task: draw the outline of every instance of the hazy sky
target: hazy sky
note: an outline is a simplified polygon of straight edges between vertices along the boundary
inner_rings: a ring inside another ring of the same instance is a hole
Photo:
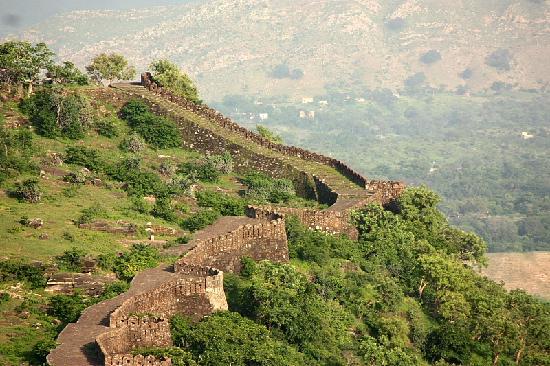
[[[107,9],[126,9],[160,5],[182,4],[196,0],[0,0],[0,37],[5,36],[11,33],[15,33],[29,26],[42,21],[53,15],[69,11],[76,10]]]

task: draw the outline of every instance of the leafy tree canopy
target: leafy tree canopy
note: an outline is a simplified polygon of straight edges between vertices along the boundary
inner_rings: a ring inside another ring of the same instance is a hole
[[[92,79],[98,82],[106,80],[111,83],[115,80],[127,80],[131,79],[135,76],[136,72],[135,68],[129,64],[128,60],[122,55],[114,53],[108,54],[102,53],[94,58],[91,63],[86,68]]]
[[[200,100],[197,89],[195,85],[188,75],[183,72],[178,66],[169,60],[164,59],[153,62],[150,66],[152,72],[152,76],[154,81],[178,95],[195,102],[200,102]]]

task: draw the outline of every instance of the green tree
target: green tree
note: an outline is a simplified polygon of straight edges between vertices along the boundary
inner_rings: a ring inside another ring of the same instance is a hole
[[[169,90],[178,95],[197,103],[200,101],[197,89],[195,85],[188,75],[183,72],[177,65],[168,60],[164,59],[153,62],[150,66],[152,73],[153,80],[161,86]]]
[[[38,79],[41,71],[50,67],[53,63],[52,59],[55,54],[43,43],[38,43],[34,45],[26,41],[10,41],[0,44],[0,69],[6,69],[2,74],[2,81],[8,85],[8,92],[11,92],[11,86],[15,85],[21,87],[26,83],[28,86],[28,94],[30,95],[33,90],[33,85]]]
[[[64,61],[61,65],[57,65],[53,64],[48,66],[48,71],[46,76],[50,78],[54,83],[65,84],[88,85],[88,76],[78,69],[74,63],[68,61]]]
[[[223,365],[246,366],[252,365],[261,366],[294,366],[305,365],[305,357],[294,348],[273,337],[265,326],[258,324],[234,312],[220,312],[204,319],[196,325],[191,324],[181,317],[177,316],[171,320],[172,334],[176,345],[184,347],[191,352],[196,360],[200,360],[200,365],[210,366]]]
[[[115,80],[128,80],[134,77],[136,73],[135,68],[129,64],[128,60],[122,55],[114,53],[109,54],[103,53],[93,58],[91,64],[86,67],[86,69],[92,79],[98,82],[101,82],[106,79],[110,84]]]

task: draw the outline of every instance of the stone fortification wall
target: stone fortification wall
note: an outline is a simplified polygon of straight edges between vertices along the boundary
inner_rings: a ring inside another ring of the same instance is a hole
[[[265,138],[242,127],[217,111],[204,104],[199,105],[183,98],[175,95],[169,91],[159,86],[153,81],[150,73],[143,73],[141,76],[141,84],[149,90],[156,93],[173,102],[174,102],[187,109],[214,122],[225,129],[238,133],[244,138],[265,147],[279,152],[286,155],[300,158],[324,164],[332,167],[350,180],[362,187],[366,187],[367,179],[362,176],[343,162],[317,153],[311,152],[301,148],[273,143]]]
[[[172,344],[169,322],[164,318],[153,316],[140,316],[134,315],[127,318],[124,324],[112,331],[102,334],[97,338],[97,342],[104,355],[124,354],[134,349],[149,347],[164,347]]]
[[[129,326],[134,314],[153,314],[162,318],[168,318],[176,314],[184,314],[200,318],[217,310],[227,310],[227,304],[223,295],[223,272],[218,272],[217,274],[204,277],[188,277],[180,278],[164,284],[151,291],[133,297],[127,300],[117,309],[109,317],[110,327],[115,328]]]
[[[174,268],[176,272],[189,271],[189,266],[211,266],[225,271],[236,272],[240,271],[242,257],[249,257],[255,260],[270,260],[276,262],[287,262],[289,258],[287,240],[284,220],[276,214],[272,214],[269,221],[261,221],[257,224],[240,226],[236,230],[204,240],[197,241],[191,251],[175,263]]]
[[[384,205],[388,204],[395,200],[405,190],[406,186],[403,182],[391,181],[384,181],[372,180],[367,182],[366,188],[368,192],[372,193],[374,196],[376,201]]]
[[[345,234],[352,238],[357,238],[357,233],[356,228],[351,224],[350,219],[349,211],[337,211],[319,210],[303,208],[274,207],[270,206],[262,206],[256,207],[252,206],[248,206],[246,214],[250,217],[260,219],[269,219],[275,216],[296,216],[301,223],[311,229],[317,230],[332,234]]]
[[[183,146],[189,149],[197,151],[207,155],[216,154],[222,154],[229,151],[235,161],[234,170],[240,173],[246,173],[250,171],[260,171],[274,178],[284,177],[292,180],[297,192],[300,196],[312,199],[318,199],[315,188],[315,183],[309,175],[290,164],[278,158],[262,155],[243,145],[232,142],[222,135],[214,133],[210,130],[199,125],[191,121],[172,111],[167,110],[157,105],[152,104],[148,99],[143,98],[143,101],[148,104],[155,114],[161,115],[171,119],[180,127],[180,132],[182,136]]]

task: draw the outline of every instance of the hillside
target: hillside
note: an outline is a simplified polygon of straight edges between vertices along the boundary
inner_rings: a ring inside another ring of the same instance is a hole
[[[181,65],[198,83],[202,98],[244,126],[252,128],[261,123],[279,133],[286,142],[349,161],[363,174],[376,179],[403,179],[415,184],[428,184],[445,198],[442,209],[455,224],[483,236],[492,251],[528,251],[549,249],[550,226],[547,198],[550,191],[548,131],[549,95],[547,89],[550,74],[545,62],[548,57],[550,9],[547,1],[375,1],[237,1],[218,0],[194,2],[186,5],[116,11],[77,11],[57,16],[22,33],[22,37],[46,41],[62,57],[84,67],[95,54],[120,50],[140,69],[146,69],[151,59],[169,58]]]
[[[450,90],[465,86],[473,91],[485,90],[497,81],[527,89],[546,88],[550,75],[546,63],[550,49],[548,25],[550,13],[547,2],[526,0],[507,1],[377,1],[269,1],[261,0],[239,1],[217,0],[195,4],[123,11],[78,11],[56,17],[25,32],[24,38],[45,41],[62,57],[83,66],[89,61],[90,55],[117,50],[127,55],[140,69],[144,69],[151,58],[169,58],[183,66],[196,79],[207,100],[218,100],[229,94],[262,95],[288,95],[297,99],[304,95],[321,95],[329,85],[340,85],[346,89],[360,87],[402,89],[406,79],[423,71],[430,86]],[[437,51],[433,58],[421,58],[430,50]],[[494,62],[487,61],[489,56],[499,49],[506,50],[494,55]],[[297,72],[292,77],[281,65]]]
[[[19,103],[3,102],[2,151],[3,222],[9,222],[5,231],[6,259],[0,262],[1,290],[0,361],[9,365],[40,365],[46,358],[52,366],[137,364],[178,365],[359,365],[379,364],[396,365],[504,364],[516,361],[521,365],[540,364],[548,358],[549,306],[520,291],[506,292],[503,287],[476,274],[471,266],[484,264],[485,243],[476,236],[451,227],[436,207],[440,197],[425,188],[405,188],[400,182],[367,180],[343,162],[298,148],[278,144],[245,129],[205,105],[195,103],[156,85],[149,74],[142,77],[142,85],[119,83],[110,88],[67,86],[44,87]]]

